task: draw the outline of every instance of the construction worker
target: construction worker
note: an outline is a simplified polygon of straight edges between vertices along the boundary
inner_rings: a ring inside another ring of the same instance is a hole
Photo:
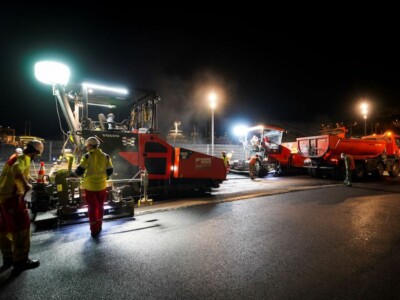
[[[34,140],[27,143],[22,155],[18,156],[14,155],[7,161],[0,176],[0,246],[3,257],[3,270],[14,265],[14,271],[19,272],[24,270],[38,267],[41,262],[28,258],[30,247],[30,221],[29,214],[24,199],[25,195],[33,186],[28,182],[31,162],[36,156],[42,154],[44,147],[41,141]]]
[[[259,151],[260,146],[259,139],[256,135],[253,135],[252,139],[250,141],[253,148],[253,151]]]
[[[266,135],[263,139],[262,143],[262,147],[267,150],[269,150],[270,146],[270,141],[268,137]]]
[[[79,177],[84,175],[83,183],[85,194],[85,198],[88,205],[88,214],[90,225],[91,236],[96,238],[102,229],[102,225],[104,210],[104,204],[107,194],[107,179],[113,174],[113,165],[110,157],[99,148],[100,144],[99,140],[95,137],[90,137],[85,141],[85,145],[87,152],[82,158],[74,174]]]
[[[230,165],[229,159],[225,151],[222,151],[221,154],[221,159],[223,159],[224,165],[226,169],[226,172],[229,173]]]
[[[254,154],[250,159],[249,164],[249,174],[251,179],[253,180],[256,176],[257,175],[256,168],[256,164],[257,162],[261,165],[262,162],[258,154]]]
[[[345,162],[346,176],[344,181],[344,185],[350,187],[352,186],[352,174],[355,169],[355,165],[354,160],[351,155],[345,154],[346,153],[341,153],[341,157],[344,161]]]

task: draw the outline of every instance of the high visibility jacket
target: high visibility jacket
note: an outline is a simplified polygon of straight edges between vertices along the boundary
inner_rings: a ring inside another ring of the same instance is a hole
[[[16,178],[17,174],[22,174],[27,179],[29,178],[29,174],[31,159],[28,155],[24,155],[18,156],[14,153],[9,159],[4,166],[3,170],[0,176],[0,204],[5,199],[12,197],[12,196],[15,191],[17,195],[23,195],[25,192],[25,188],[23,183],[21,179]]]
[[[100,149],[96,148],[97,149],[92,149],[83,156],[77,168],[76,173],[78,175],[82,175],[84,172],[84,176],[83,183],[84,189],[91,191],[98,191],[105,190],[107,186],[107,177],[111,175],[113,171],[113,167],[112,162],[110,157]]]
[[[221,157],[223,160],[225,167],[228,167],[229,163],[229,160],[227,156],[226,155]]]

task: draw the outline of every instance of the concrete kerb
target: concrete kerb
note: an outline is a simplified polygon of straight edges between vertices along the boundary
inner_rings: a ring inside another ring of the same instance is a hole
[[[166,202],[162,201],[158,202],[154,202],[154,204],[150,206],[139,207],[135,207],[135,216],[138,216],[150,214],[158,212],[162,212],[174,210],[196,206],[200,205],[221,203],[224,202],[230,202],[249,199],[280,194],[293,192],[306,190],[328,188],[339,186],[342,186],[342,182],[337,184],[317,185],[281,189],[277,189],[266,191],[250,193],[251,194],[238,193],[226,195],[218,195],[212,196],[205,200],[205,198],[195,199],[188,199],[183,201],[177,200],[170,201]]]

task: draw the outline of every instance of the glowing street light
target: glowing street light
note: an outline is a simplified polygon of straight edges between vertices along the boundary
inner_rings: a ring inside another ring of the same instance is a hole
[[[364,101],[361,105],[361,111],[363,115],[364,119],[364,135],[368,134],[367,133],[367,120],[368,108],[368,104],[365,102]]]
[[[209,94],[209,101],[211,109],[212,115],[211,133],[211,144],[212,144],[211,148],[212,148],[211,154],[213,157],[214,153],[214,111],[216,107],[216,94],[213,92]]]

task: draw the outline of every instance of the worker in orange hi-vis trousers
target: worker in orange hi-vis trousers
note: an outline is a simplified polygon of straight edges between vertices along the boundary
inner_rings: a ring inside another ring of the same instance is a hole
[[[31,161],[36,155],[40,155],[43,151],[44,147],[42,142],[34,140],[27,143],[22,155],[13,155],[6,163],[0,176],[0,246],[3,257],[3,264],[2,269],[6,269],[14,265],[14,271],[19,272],[25,270],[35,268],[39,266],[40,262],[29,258],[28,256],[30,249],[30,221],[29,214],[24,199],[25,194],[33,187],[28,181]]]
[[[88,152],[83,156],[75,171],[75,175],[80,176],[84,176],[83,181],[83,185],[85,193],[85,198],[88,205],[88,215],[90,224],[91,236],[96,238],[101,231],[104,211],[104,205],[107,195],[107,179],[113,174],[113,165],[110,157],[99,148],[100,142],[96,137],[90,137],[84,142]]]
[[[258,154],[256,154],[250,158],[249,165],[249,174],[251,179],[253,180],[256,176],[257,175],[256,168],[256,164],[257,162],[261,165],[262,162]]]

